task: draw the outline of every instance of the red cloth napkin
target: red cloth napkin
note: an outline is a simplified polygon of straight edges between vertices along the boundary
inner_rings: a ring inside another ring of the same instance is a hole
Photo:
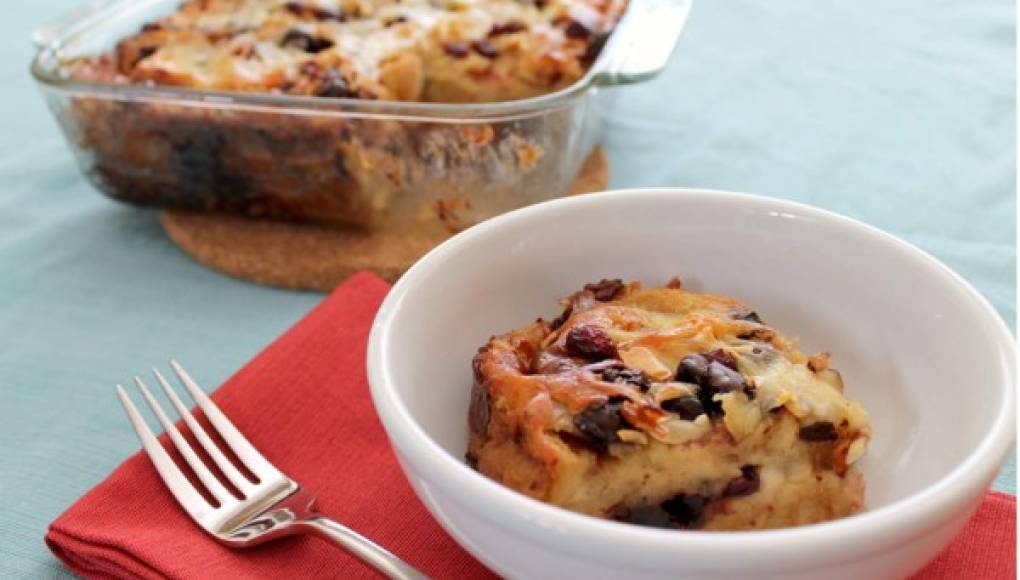
[[[216,391],[212,398],[273,464],[318,495],[320,509],[389,549],[430,576],[441,578],[485,578],[493,575],[459,547],[428,514],[403,477],[372,407],[365,372],[366,338],[375,313],[389,287],[374,275],[362,273],[350,278],[293,328],[283,335]],[[226,548],[206,536],[178,507],[143,453],[136,453],[50,525],[45,542],[73,573],[88,577],[109,578],[371,578],[373,573],[341,550],[313,537],[293,537],[243,551]],[[1015,497],[991,493],[957,541],[917,577],[925,579],[1016,578]],[[192,369],[200,381],[201,369]]]

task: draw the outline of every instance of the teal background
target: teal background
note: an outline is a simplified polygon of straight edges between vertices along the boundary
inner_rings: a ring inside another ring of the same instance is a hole
[[[1015,15],[1010,1],[861,0],[793,0],[770,2],[699,0],[671,67],[655,81],[626,89],[611,120],[607,142],[615,187],[681,185],[748,191],[798,200],[852,216],[901,236],[947,262],[985,294],[1012,328],[1016,317]],[[41,542],[47,524],[139,446],[114,397],[111,386],[175,355],[209,387],[223,380],[319,301],[322,295],[263,288],[224,277],[195,264],[165,239],[153,212],[125,207],[102,198],[80,175],[28,72],[31,28],[75,6],[74,0],[35,0],[8,11],[0,25],[0,82],[0,279],[0,456],[5,464],[0,471],[0,577],[54,577],[66,575]],[[1016,492],[1013,460],[995,483],[998,489]]]

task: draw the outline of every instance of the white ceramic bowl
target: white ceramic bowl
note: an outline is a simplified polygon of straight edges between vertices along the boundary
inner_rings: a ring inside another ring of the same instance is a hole
[[[473,227],[433,250],[398,281],[380,309],[369,340],[368,367],[373,400],[409,481],[432,514],[462,546],[499,574],[515,578],[830,578],[900,578],[922,567],[959,531],[979,502],[1013,444],[1015,433],[1015,342],[999,316],[970,285],[932,257],[903,241],[856,221],[796,203],[718,191],[661,189],[621,191],[556,200],[515,211]],[[874,437],[862,466],[868,484],[866,513],[824,524],[762,532],[700,532],[659,530],[582,516],[530,499],[482,476],[464,464],[472,355],[491,336],[558,313],[557,299],[603,276],[663,285],[673,275],[681,275],[686,287],[742,298],[772,324],[800,338],[805,351],[830,350],[851,395],[870,411]]]

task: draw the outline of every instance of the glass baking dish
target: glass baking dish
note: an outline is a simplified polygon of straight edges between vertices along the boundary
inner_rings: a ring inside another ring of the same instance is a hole
[[[564,194],[584,158],[600,140],[607,105],[615,93],[602,88],[647,80],[666,65],[691,8],[689,0],[633,0],[596,61],[582,79],[561,91],[523,100],[478,104],[417,103],[197,90],[179,87],[92,82],[72,79],[65,65],[71,58],[103,52],[150,20],[173,12],[179,0],[109,0],[89,5],[37,30],[34,39],[39,48],[31,68],[83,171],[98,189],[116,200],[147,206],[233,212],[259,217],[314,220],[350,224],[382,231],[457,231],[498,213]]]

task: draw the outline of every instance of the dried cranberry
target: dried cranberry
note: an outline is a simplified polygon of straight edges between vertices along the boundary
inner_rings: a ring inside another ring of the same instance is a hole
[[[721,349],[717,349],[712,351],[703,353],[703,356],[711,362],[717,362],[735,371],[737,370],[737,366],[736,359],[729,353]]]
[[[302,50],[309,53],[317,53],[332,47],[334,42],[326,38],[315,37],[297,29],[290,29],[280,41],[280,46],[295,48]]]
[[[675,413],[682,419],[687,420],[693,420],[704,413],[704,407],[698,397],[689,395],[673,399],[670,399],[662,402],[661,406],[664,410]]]
[[[524,23],[519,21],[509,21],[504,23],[498,23],[493,25],[487,35],[490,38],[502,35],[511,34],[527,30],[528,26]]]
[[[585,285],[583,290],[591,292],[597,301],[607,302],[612,300],[624,289],[624,285],[621,279],[602,279],[599,282]]]
[[[472,43],[471,45],[475,52],[486,58],[493,59],[497,57],[499,53],[496,47],[490,42],[486,40],[480,40]]]
[[[586,443],[599,453],[606,453],[610,444],[619,441],[617,431],[628,425],[619,412],[624,401],[612,399],[608,402],[593,406],[576,415],[573,420],[574,425],[583,436]]]
[[[650,383],[641,370],[624,367],[610,367],[605,369],[601,373],[602,379],[607,382],[616,383],[632,384],[639,387],[642,391],[646,391],[651,387]]]
[[[571,20],[565,29],[564,32],[567,37],[577,39],[586,39],[591,35],[592,31],[588,26],[576,20]]]
[[[566,350],[568,355],[589,360],[602,360],[616,357],[616,349],[609,334],[603,329],[593,325],[581,325],[571,328],[567,335],[565,342]]]
[[[464,42],[450,42],[442,44],[444,51],[449,55],[455,58],[463,58],[467,57],[470,51],[470,46]]]
[[[741,467],[741,476],[735,478],[729,481],[722,492],[723,497],[737,497],[749,495],[757,492],[760,487],[760,477],[758,471],[758,467],[754,465],[745,465]]]
[[[679,494],[674,497],[662,503],[661,508],[671,516],[671,520],[680,527],[685,528],[694,526],[698,524],[702,518],[707,499],[705,496],[694,494]]]
[[[314,78],[318,78],[322,72],[322,68],[315,60],[310,60],[305,62],[300,66],[300,70],[301,74]]]
[[[817,442],[834,441],[838,439],[838,433],[836,428],[832,422],[826,421],[820,421],[800,428],[799,433],[799,439],[809,442]]]
[[[469,410],[469,427],[474,433],[481,434],[486,433],[490,417],[489,395],[487,390],[477,383],[472,386]]]

